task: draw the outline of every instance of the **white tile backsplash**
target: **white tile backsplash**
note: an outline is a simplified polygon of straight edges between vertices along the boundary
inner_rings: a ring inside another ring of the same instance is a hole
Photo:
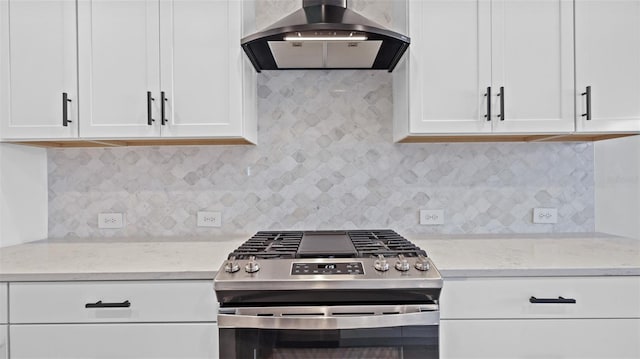
[[[193,235],[246,232],[268,229],[392,228],[404,233],[580,232],[594,230],[594,193],[593,146],[589,143],[485,143],[455,144],[393,144],[391,137],[392,127],[391,74],[375,71],[284,71],[259,74],[259,146],[219,146],[52,149],[48,151],[49,183],[49,236],[54,237],[76,236]],[[97,214],[101,212],[124,212],[127,226],[120,230],[97,229]],[[196,211],[222,211],[222,225],[219,229],[196,227]],[[445,209],[446,223],[440,226],[420,226],[419,209]],[[558,207],[558,224],[532,224],[533,207]]]

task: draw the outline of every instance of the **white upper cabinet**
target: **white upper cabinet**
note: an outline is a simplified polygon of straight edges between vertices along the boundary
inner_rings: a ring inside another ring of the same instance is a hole
[[[1,0],[0,8],[0,137],[4,139],[37,138],[72,138],[78,135],[78,105],[76,33],[76,2],[72,0]]]
[[[251,96],[251,89],[255,90],[256,73],[250,72],[239,43],[242,33],[243,2],[232,0],[79,0],[79,28],[81,119],[80,136],[87,138],[198,137],[244,138],[255,143],[257,127],[255,117],[255,95]]]
[[[570,132],[574,130],[573,17],[573,2],[569,0],[495,0],[491,2],[492,12],[492,82],[496,103],[492,120],[494,132],[511,133],[528,132],[545,133]]]
[[[403,111],[402,106],[409,106],[410,133],[446,133],[491,132],[491,122],[484,119],[486,104],[486,99],[483,95],[487,87],[491,86],[490,6],[488,2],[449,0],[430,1],[409,1],[410,8],[408,12],[411,44],[403,62],[394,72],[394,80],[408,80],[409,94],[409,104],[393,104]]]
[[[165,124],[162,128],[163,135],[178,137],[204,136],[209,135],[232,137],[243,132],[242,69],[244,56],[241,52],[239,40],[242,36],[241,27],[235,25],[242,16],[240,1],[162,0],[160,4],[161,24],[161,98],[165,98]]]
[[[236,143],[257,142],[257,75],[242,52],[240,40],[253,24],[253,1],[213,0],[0,0],[0,138],[11,141],[24,140],[128,140],[162,138],[230,139]]]
[[[78,0],[79,70],[81,100],[80,117],[80,133],[81,137],[98,138],[131,137],[155,137],[160,135],[160,127],[155,124],[154,120],[159,124],[159,56],[159,0]]]
[[[566,133],[574,130],[573,81],[573,5],[571,0],[476,0],[409,0],[406,12],[411,43],[408,54],[394,73],[394,100],[395,112],[394,137],[396,141],[415,135],[506,133]]]
[[[575,0],[576,36],[576,77],[577,129],[584,132],[640,132],[640,0]]]

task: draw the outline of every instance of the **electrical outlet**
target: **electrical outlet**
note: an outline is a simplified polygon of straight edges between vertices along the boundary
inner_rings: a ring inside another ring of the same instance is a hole
[[[434,210],[420,210],[420,225],[440,225],[444,224],[444,210],[440,209]]]
[[[557,223],[558,219],[557,208],[533,208],[533,223],[552,224]]]
[[[221,212],[197,211],[197,227],[221,227]]]
[[[123,213],[98,213],[98,228],[107,229],[116,229],[123,228]]]

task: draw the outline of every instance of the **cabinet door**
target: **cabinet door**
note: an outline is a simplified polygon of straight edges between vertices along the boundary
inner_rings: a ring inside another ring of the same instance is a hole
[[[0,325],[0,359],[4,359],[8,358],[8,336],[7,325]]]
[[[494,86],[494,94],[498,95],[500,87],[504,88],[501,100],[497,95],[494,99],[496,104],[493,118],[494,132],[508,132],[512,133],[525,132],[569,132],[574,130],[573,26],[573,7],[572,0],[493,0],[492,5],[492,82]],[[501,113],[500,101],[504,101],[504,113]]]
[[[9,284],[0,282],[0,324],[7,323],[8,321],[8,285]]]
[[[450,0],[431,0],[423,1],[411,0],[409,11],[409,34],[412,42],[408,52],[409,59],[407,71],[410,98],[409,105],[409,133],[435,134],[440,133],[470,133],[491,131],[491,124],[484,116],[486,112],[486,101],[485,92],[490,83],[490,7],[488,1]]]
[[[41,358],[83,358],[87,359],[110,358],[116,359],[125,358],[218,358],[218,336],[216,323],[190,323],[188,324],[117,324],[17,325],[11,327],[11,341],[10,354],[12,359]]]
[[[162,128],[162,135],[173,137],[237,137],[242,135],[242,81],[241,62],[243,55],[238,41],[241,37],[241,2],[230,0],[160,0],[161,26],[161,89],[166,96],[165,107],[166,124]]]
[[[640,0],[575,0],[576,36],[576,70],[577,124],[578,130],[586,132],[609,131],[615,132],[640,131]],[[586,90],[587,85],[591,87],[591,113],[590,120],[583,116],[587,111]]]
[[[159,118],[159,0],[78,0],[79,64],[81,112],[80,137],[105,138],[159,136],[160,131]],[[154,101],[147,101],[147,92],[151,92]],[[155,122],[149,124],[149,111]]]
[[[627,359],[640,357],[640,319],[563,319],[561,320],[442,320],[440,325],[440,350],[441,358],[477,359],[481,358],[493,359],[532,358],[571,358]]]
[[[5,139],[58,138],[67,138],[77,136],[78,117],[77,113],[78,105],[76,50],[76,4],[74,0],[2,0],[0,4],[0,136]],[[62,114],[66,109],[68,123],[65,127]],[[66,93],[70,102],[63,103],[63,93]]]

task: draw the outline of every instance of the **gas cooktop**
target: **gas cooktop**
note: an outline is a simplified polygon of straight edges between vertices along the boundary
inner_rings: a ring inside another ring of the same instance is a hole
[[[417,303],[436,302],[442,287],[442,278],[426,252],[392,230],[334,230],[330,231],[262,231],[257,233],[229,255],[214,279],[214,288],[222,306],[280,305],[284,303],[328,303],[372,303]]]
[[[229,255],[228,259],[248,259],[252,257],[259,259],[315,258],[366,258],[382,256],[387,257],[396,257],[400,255],[407,257],[427,256],[426,252],[392,230],[348,230],[344,231],[261,231],[257,233]]]

